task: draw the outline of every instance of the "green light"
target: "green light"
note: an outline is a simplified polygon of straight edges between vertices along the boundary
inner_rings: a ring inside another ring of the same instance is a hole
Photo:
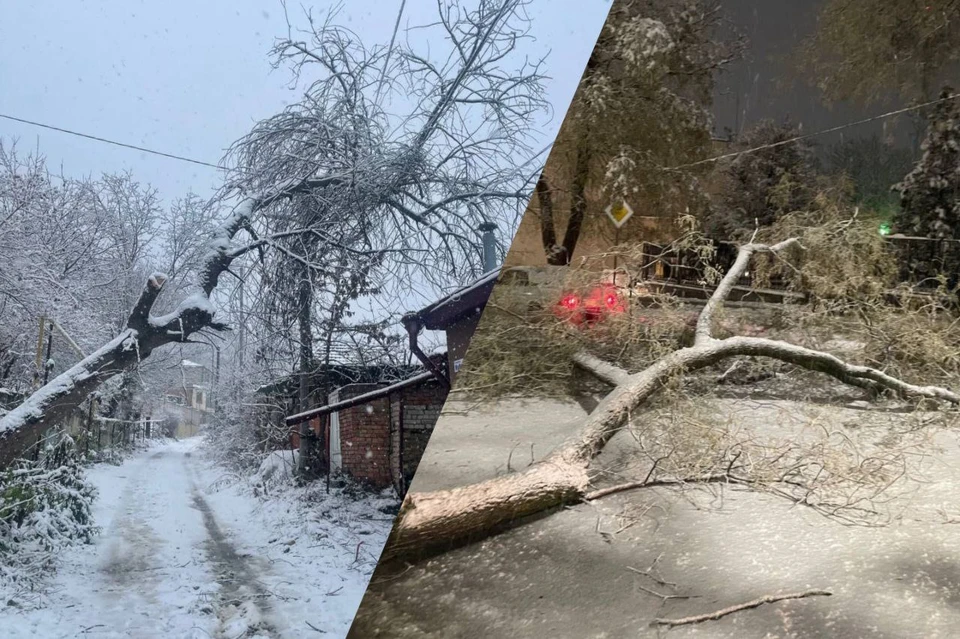
[[[880,235],[885,236],[889,235],[892,230],[890,223],[882,223],[879,227],[879,231]]]

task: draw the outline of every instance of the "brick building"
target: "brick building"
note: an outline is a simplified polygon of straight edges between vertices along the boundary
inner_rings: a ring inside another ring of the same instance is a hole
[[[397,385],[371,389],[369,385],[355,385],[339,389],[335,395],[339,402],[364,394],[380,396],[330,415],[329,453],[331,470],[342,472],[378,488],[394,486],[400,494],[404,492],[421,458],[447,395],[446,389],[432,377],[423,376],[408,386]]]
[[[299,447],[298,425],[307,420],[317,439],[318,461],[328,475],[342,473],[378,489],[392,486],[402,496],[419,463],[450,388],[499,273],[492,270],[476,281],[459,289],[417,312],[406,315],[402,320],[409,333],[411,352],[420,359],[424,368],[402,380],[394,382],[360,382],[341,385],[328,394],[326,405],[286,417],[286,423],[291,429],[291,444]],[[417,337],[422,329],[446,331],[448,352],[441,355],[426,356],[417,345]]]
[[[296,426],[306,418],[317,438],[318,461],[328,475],[342,473],[377,489],[392,487],[402,496],[421,457],[447,395],[447,387],[430,372],[422,372],[405,380],[391,384],[383,383],[356,383],[343,386],[331,393],[326,406],[289,417],[286,422],[292,426],[291,437],[294,448],[300,445]]]

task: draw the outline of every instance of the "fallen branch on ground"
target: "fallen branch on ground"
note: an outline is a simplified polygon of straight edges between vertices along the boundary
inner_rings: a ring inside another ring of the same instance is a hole
[[[784,600],[797,599],[815,596],[832,596],[831,592],[823,590],[811,590],[805,592],[777,595],[767,595],[748,602],[732,606],[710,613],[675,619],[668,619],[658,618],[650,625],[659,625],[673,627],[677,626],[695,624],[707,621],[717,620],[723,617],[739,611],[755,608],[765,604],[778,602]]]
[[[402,556],[416,556],[432,549],[489,535],[501,526],[563,505],[584,501],[629,488],[688,483],[692,480],[648,478],[644,481],[592,492],[589,465],[636,411],[674,379],[732,357],[747,356],[771,358],[831,376],[841,382],[875,392],[886,391],[905,398],[930,399],[960,406],[960,395],[946,388],[910,384],[878,369],[848,363],[835,355],[772,339],[738,336],[717,340],[712,333],[713,319],[755,253],[770,253],[777,255],[799,244],[793,239],[772,246],[749,244],[741,247],[737,260],[720,283],[697,320],[694,344],[667,354],[642,371],[632,374],[586,353],[573,358],[578,367],[615,386],[587,418],[577,434],[540,461],[519,472],[458,488],[407,495],[383,555],[387,559]],[[727,473],[695,478],[699,481],[751,483],[731,476]]]

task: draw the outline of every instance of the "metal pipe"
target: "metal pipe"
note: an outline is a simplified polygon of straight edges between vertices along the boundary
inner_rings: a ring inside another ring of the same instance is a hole
[[[412,314],[403,317],[401,321],[404,325],[408,333],[410,350],[417,358],[438,380],[448,391],[451,387],[451,382],[447,376],[419,347],[417,338],[422,327],[419,316]]]
[[[497,228],[497,225],[491,222],[485,222],[479,225],[478,229],[482,234],[483,258],[483,269],[485,273],[495,270],[498,266],[496,252],[496,238],[494,232]]]
[[[429,379],[434,374],[425,372],[389,386],[358,395],[352,398],[285,417],[284,423],[288,426],[293,426],[326,415],[380,399],[403,388],[421,383]]]

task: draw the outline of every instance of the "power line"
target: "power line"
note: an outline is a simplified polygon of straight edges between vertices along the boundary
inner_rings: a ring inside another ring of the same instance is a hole
[[[732,158],[767,149],[786,145],[894,116],[922,109],[948,100],[960,98],[960,93],[955,93],[938,99],[888,112],[810,133],[796,136],[780,141],[735,152],[723,154],[689,163],[662,168],[666,171],[674,171]],[[0,113],[1,118],[68,134],[121,147],[221,170],[228,170],[224,167],[198,160],[134,145],[124,143],[20,118]],[[551,147],[552,143],[546,146],[544,150]],[[540,156],[541,151],[533,157]]]
[[[160,156],[187,162],[220,170],[226,170],[225,168],[214,164],[164,152],[154,150],[134,145],[119,142],[62,128],[32,121],[3,114],[0,114],[0,118],[6,119],[34,126],[48,129],[117,146],[131,149]]]
[[[928,107],[952,99],[960,98],[960,93],[956,93],[938,99],[873,116],[860,120],[843,124],[811,133],[796,136],[788,139],[751,148],[736,152],[728,153],[690,163],[662,169],[668,171],[673,171],[693,167],[771,148],[777,147],[841,130]]]

